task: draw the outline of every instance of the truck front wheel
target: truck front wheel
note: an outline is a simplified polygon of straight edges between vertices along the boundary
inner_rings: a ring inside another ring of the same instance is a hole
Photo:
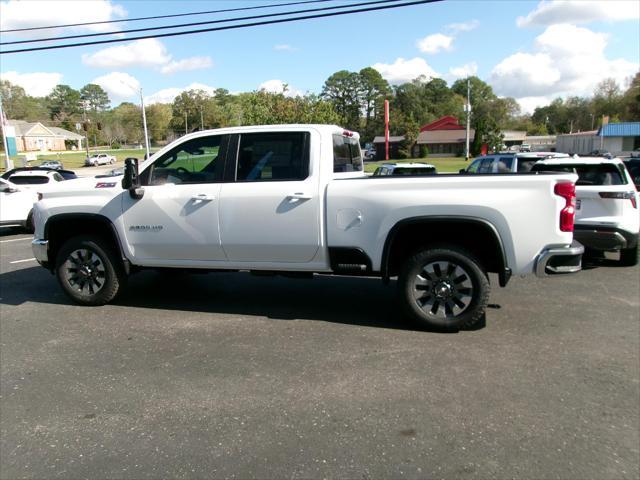
[[[423,326],[440,330],[453,331],[474,328],[483,320],[490,293],[490,286],[485,272],[480,263],[473,255],[458,247],[436,246],[425,248],[416,252],[406,260],[401,270],[398,281],[400,301],[409,316]]]
[[[66,294],[77,303],[84,305],[104,305],[113,299],[118,293],[124,284],[126,277],[120,262],[108,243],[98,236],[79,236],[70,239],[64,243],[58,254],[56,264],[56,273],[58,280]]]

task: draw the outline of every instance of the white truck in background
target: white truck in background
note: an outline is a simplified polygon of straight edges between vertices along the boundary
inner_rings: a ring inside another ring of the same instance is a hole
[[[199,269],[303,275],[326,274],[377,276],[386,281],[397,276],[400,304],[411,317],[426,326],[449,330],[472,327],[483,319],[489,296],[488,272],[497,273],[501,287],[506,285],[511,275],[570,273],[581,269],[582,246],[573,242],[575,174],[394,176],[369,177],[364,174],[358,134],[330,125],[278,125],[228,128],[191,133],[171,143],[138,166],[137,160],[127,159],[124,176],[105,178],[62,192],[45,192],[34,207],[35,233],[33,252],[39,263],[54,273],[66,294],[81,305],[101,305],[110,301],[124,288],[127,276],[141,269]]]

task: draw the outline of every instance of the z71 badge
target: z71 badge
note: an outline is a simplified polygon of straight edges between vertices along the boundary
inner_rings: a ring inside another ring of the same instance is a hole
[[[129,231],[148,231],[155,232],[160,231],[164,228],[163,227],[162,225],[133,225],[129,227]]]

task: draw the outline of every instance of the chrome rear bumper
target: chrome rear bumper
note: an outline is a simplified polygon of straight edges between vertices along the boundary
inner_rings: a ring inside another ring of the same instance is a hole
[[[537,258],[535,268],[535,274],[541,277],[552,274],[574,273],[581,270],[581,259],[584,252],[584,246],[578,242],[574,240],[571,246],[553,247],[543,250]]]

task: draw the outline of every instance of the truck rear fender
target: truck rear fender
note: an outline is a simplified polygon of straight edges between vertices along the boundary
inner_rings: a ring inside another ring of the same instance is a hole
[[[122,258],[126,274],[129,274],[130,266],[129,262],[123,253],[122,246],[117,230],[113,223],[107,217],[98,214],[80,213],[71,213],[67,214],[58,214],[51,217],[47,220],[44,229],[44,237],[48,242],[49,270],[55,269],[55,261],[58,251],[67,240],[78,235],[89,234],[93,234],[101,237],[111,244],[116,254]]]
[[[500,286],[506,286],[511,275],[511,271],[507,264],[504,246],[501,238],[495,226],[483,219],[468,217],[439,217],[425,216],[405,219],[397,223],[389,232],[385,241],[382,257],[381,274],[384,281],[388,281],[390,277],[397,275],[405,259],[411,255],[420,247],[431,244],[445,244],[461,246],[478,258],[487,272],[498,273]]]

